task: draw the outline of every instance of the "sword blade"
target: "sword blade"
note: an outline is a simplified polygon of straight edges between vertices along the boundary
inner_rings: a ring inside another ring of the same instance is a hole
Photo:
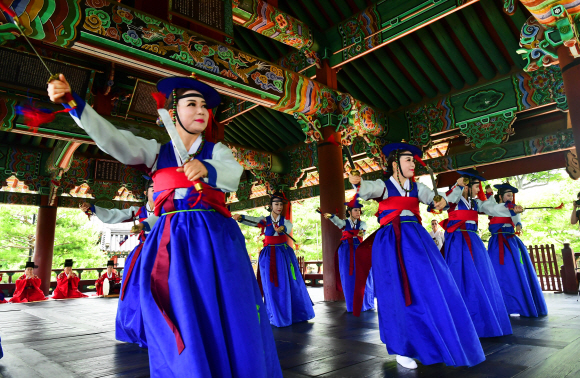
[[[349,163],[351,167],[351,170],[356,170],[356,168],[353,160],[349,150],[347,146],[342,146],[343,154],[346,156]]]
[[[437,191],[437,186],[436,182],[432,168],[428,165],[426,165],[426,167],[430,175],[432,183],[434,195],[434,200],[435,202],[439,202],[441,199],[442,198]]]
[[[170,137],[172,142],[176,149],[183,163],[189,160],[189,154],[183,142],[180,137],[174,124],[167,110],[165,109],[158,109],[158,113]]]

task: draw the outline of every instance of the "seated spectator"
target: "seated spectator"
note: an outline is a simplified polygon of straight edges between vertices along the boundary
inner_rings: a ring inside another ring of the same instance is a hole
[[[34,262],[26,262],[25,270],[25,274],[20,277],[16,282],[16,289],[10,303],[22,303],[42,301],[47,299],[40,288],[41,280],[32,272],[35,267]]]
[[[114,270],[114,265],[115,265],[113,260],[109,260],[107,263],[107,272],[103,273],[99,279],[95,283],[97,295],[101,296],[102,295],[119,294],[121,286],[121,279]],[[104,294],[103,291],[103,283],[106,278],[109,282],[109,289],[108,293]]]
[[[5,300],[5,296],[3,292],[1,290],[0,292],[0,304],[7,303],[9,303]],[[3,265],[0,265],[0,269],[2,266]],[[0,274],[0,278],[1,280],[1,276]],[[0,356],[1,358],[1,353]]]
[[[436,219],[433,219],[431,222],[432,231],[428,232],[433,239],[439,250],[441,251],[442,247],[443,247],[444,237],[444,233],[442,229],[440,228],[438,223]]]
[[[72,272],[73,260],[71,259],[66,259],[64,265],[64,272],[60,274],[57,278],[57,286],[53,293],[52,299],[82,298],[88,296],[78,291],[78,285],[80,280],[76,274]]]

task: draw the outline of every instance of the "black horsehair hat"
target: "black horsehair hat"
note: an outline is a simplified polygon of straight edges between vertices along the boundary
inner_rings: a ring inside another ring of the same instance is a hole
[[[28,268],[35,268],[34,262],[30,261],[28,262],[26,262],[25,269]]]
[[[269,194],[271,198],[271,202],[277,201],[285,203],[289,202],[283,192],[277,191],[273,192],[275,193]]]
[[[108,260],[107,264],[107,268],[109,266],[113,266],[114,268],[115,264],[114,260]]]
[[[73,265],[73,259],[66,259],[64,263],[64,267],[72,267]]]

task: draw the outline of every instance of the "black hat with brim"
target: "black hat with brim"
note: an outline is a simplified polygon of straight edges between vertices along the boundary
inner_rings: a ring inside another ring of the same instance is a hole
[[[72,267],[73,265],[73,259],[66,259],[64,263],[64,267]]]
[[[222,102],[219,93],[212,87],[200,81],[189,77],[177,76],[173,76],[162,79],[157,82],[157,90],[162,93],[168,98],[173,92],[173,90],[180,89],[190,89],[199,92],[203,97],[206,103],[206,108],[211,109],[216,107]]]
[[[35,268],[34,262],[26,262],[25,269],[28,268]]]

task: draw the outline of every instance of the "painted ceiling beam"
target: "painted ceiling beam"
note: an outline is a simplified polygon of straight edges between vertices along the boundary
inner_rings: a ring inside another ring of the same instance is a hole
[[[408,96],[413,103],[418,103],[422,101],[422,97],[411,82],[407,78],[395,63],[391,59],[387,53],[385,49],[376,50],[374,54],[368,55],[367,59],[368,59],[375,55],[379,63],[382,65],[383,69],[387,71]]]
[[[481,4],[487,16],[490,20],[513,61],[517,67],[523,69],[526,64],[522,57],[517,52],[520,46],[518,38],[514,36],[511,29],[504,19],[500,10],[498,10],[496,5],[493,1],[483,0]],[[517,26],[519,30],[523,25],[527,18],[520,9],[517,9],[515,14],[511,18],[515,21],[516,19],[520,20],[524,17],[524,21]]]
[[[473,71],[453,41],[450,35],[446,32],[442,23],[433,23],[429,27],[441,45],[467,84],[471,86],[477,82],[478,78]]]
[[[390,44],[389,47],[395,56],[405,68],[409,73],[415,81],[421,88],[428,98],[432,98],[436,96],[437,92],[431,85],[427,78],[417,66],[415,62],[408,56],[405,50],[401,47],[400,42],[397,41]]]
[[[491,37],[480,19],[480,17],[472,7],[470,7],[463,10],[463,13],[471,29],[481,44],[485,52],[490,58],[497,70],[501,75],[506,74],[510,71],[511,67]],[[493,2],[492,5],[496,5]]]
[[[427,56],[421,48],[415,41],[412,36],[408,36],[401,40],[401,41],[406,47],[420,67],[427,76],[436,87],[441,94],[446,94],[451,90],[450,86],[431,62]]]
[[[473,4],[479,0],[468,0],[464,2],[455,0],[440,0],[436,1],[416,0],[381,0],[367,7],[364,0],[359,0],[358,5],[365,4],[363,10],[351,16],[347,19],[325,30],[325,40],[333,54],[330,60],[333,69],[363,56],[422,28],[457,11]]]
[[[249,54],[129,7],[118,8],[118,3],[108,0],[100,0],[98,4],[88,1],[55,0],[67,12],[55,14],[52,7],[47,8],[44,0],[30,0],[26,8],[18,8],[16,13],[20,19],[30,19],[31,30],[25,29],[28,36],[59,47],[71,49],[81,54],[119,64],[155,77],[174,75],[190,76],[193,72],[199,80],[215,87],[220,93],[289,114],[296,114],[313,119],[335,116],[346,117],[357,134],[380,135],[386,128],[384,110],[374,109],[347,93],[342,93],[282,67],[254,57]],[[341,99],[330,107],[328,102],[322,101],[323,97]],[[0,14],[0,22],[9,22],[4,14]],[[381,98],[375,100],[386,108]],[[261,140],[268,147],[272,148],[267,140]],[[364,124],[355,120],[368,119]],[[124,124],[115,126],[124,129]]]
[[[404,91],[393,78],[391,73],[386,70],[380,63],[377,57],[369,55],[364,58],[359,60],[358,61],[366,63],[371,70],[378,76],[381,81],[386,87],[393,95],[398,102],[403,106],[409,105],[412,102]],[[353,64],[358,63],[354,60]]]
[[[349,75],[353,82],[363,90],[366,94],[369,99],[372,99],[372,102],[378,105],[379,108],[386,109],[393,109],[393,107],[389,105],[379,92],[375,88],[369,84],[373,82],[372,78],[368,72],[361,72],[356,69],[353,65],[343,65],[343,71],[348,75]],[[394,103],[395,108],[398,107]]]
[[[488,59],[479,47],[476,41],[471,36],[471,35],[462,22],[456,14],[452,14],[445,18],[455,34],[485,79],[490,80],[495,77],[496,73],[494,68],[489,64]]]
[[[443,51],[435,41],[427,28],[417,30],[417,35],[422,43],[433,57],[439,66],[443,71],[448,80],[449,80],[454,88],[459,89],[463,88],[465,82],[461,76],[457,72]],[[470,7],[465,9],[471,9]]]

